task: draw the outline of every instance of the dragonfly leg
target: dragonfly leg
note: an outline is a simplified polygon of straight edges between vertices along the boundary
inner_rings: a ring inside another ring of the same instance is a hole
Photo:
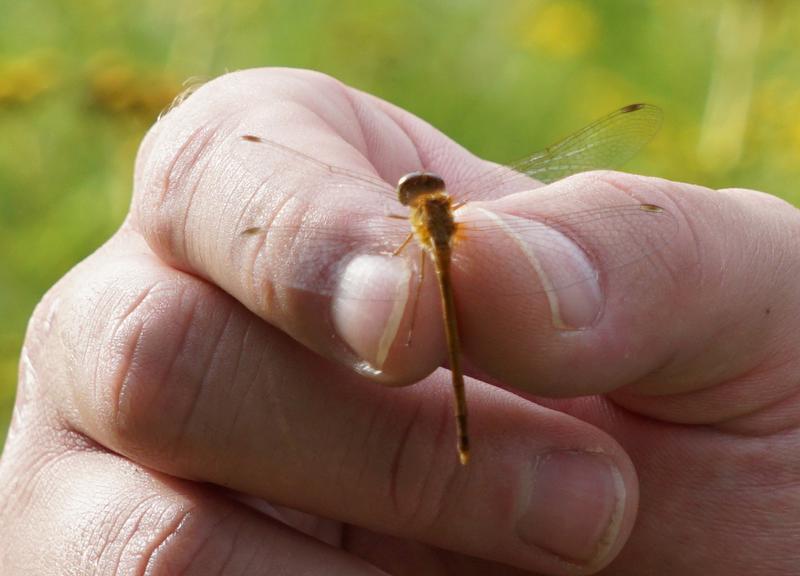
[[[411,324],[408,331],[406,343],[407,348],[411,345],[413,332],[416,319],[418,304],[420,298],[421,288],[423,284],[425,269],[426,256],[424,251],[420,250],[420,263],[417,284],[413,299],[412,307]]]
[[[413,238],[413,232],[407,235],[407,236],[398,248],[392,252],[393,257],[394,256],[398,256],[407,246]]]

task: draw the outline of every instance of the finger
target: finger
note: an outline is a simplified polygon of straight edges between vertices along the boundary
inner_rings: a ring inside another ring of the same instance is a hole
[[[430,574],[436,571],[463,576],[483,576],[489,574],[493,576],[539,576],[543,573],[534,573],[506,565],[465,556],[411,541],[372,532],[364,529],[353,528],[348,537],[348,549],[393,576],[414,576],[418,574]]]
[[[0,553],[4,575],[77,573],[82,574],[298,574],[377,575],[385,573],[353,555],[320,542],[246,506],[226,499],[212,489],[143,469],[116,455],[109,454],[75,433],[62,430],[48,435],[47,445],[20,440],[16,447],[5,454],[0,475],[4,492],[0,528]],[[44,437],[30,428],[26,440]]]
[[[410,382],[420,378],[440,363],[444,350],[441,331],[427,329],[433,322],[431,290],[422,290],[418,319],[411,321],[412,293],[407,287],[416,275],[406,260],[373,253],[366,260],[354,258],[357,247],[369,241],[361,232],[380,219],[380,229],[373,240],[384,237],[384,250],[398,249],[407,233],[407,224],[385,219],[385,207],[374,189],[351,187],[343,192],[332,186],[332,174],[318,167],[317,160],[380,180],[381,175],[393,181],[420,162],[413,145],[396,124],[380,111],[360,101],[337,82],[321,75],[297,71],[265,70],[231,74],[204,87],[160,123],[142,153],[137,168],[132,225],[140,229],[158,255],[174,266],[212,280],[256,313],[318,351],[388,381]],[[252,133],[301,151],[313,151],[315,161],[277,149],[241,140]],[[340,323],[353,317],[358,326],[349,328],[350,343],[338,336]],[[313,226],[302,227],[303,222],[325,222],[325,235],[315,239]],[[352,271],[361,287],[349,288],[354,281],[339,273],[348,261]],[[255,238],[242,233],[262,225],[268,232]],[[404,344],[414,322],[414,337],[409,347]],[[339,306],[331,302],[336,293],[345,295]],[[387,236],[387,221],[395,225]]]
[[[332,365],[251,314],[219,289],[168,267],[141,248],[143,243],[120,237],[67,279],[39,313],[48,323],[34,322],[52,359],[55,385],[47,392],[68,422],[100,443],[148,467],[181,477],[213,483],[312,513],[494,561],[557,574],[581,574],[608,563],[620,549],[630,531],[636,511],[637,493],[635,474],[625,454],[610,437],[574,418],[535,406],[511,394],[475,381],[469,383],[473,423],[473,459],[466,469],[457,462],[447,373],[439,373],[417,386],[401,390],[377,387],[345,368]],[[58,372],[71,376],[67,382],[58,380]]]
[[[420,290],[420,251],[412,241],[399,257],[389,255],[403,247],[410,224],[387,216],[404,210],[391,189],[403,174],[430,165],[455,179],[487,166],[421,122],[389,113],[374,99],[348,89],[328,78],[296,71],[262,70],[227,76],[204,87],[162,121],[141,154],[137,172],[133,222],[157,254],[171,265],[211,280],[263,318],[320,353],[346,363],[386,382],[414,382],[441,364],[445,351],[437,288],[430,263]],[[336,173],[344,168],[361,177]],[[383,194],[375,189],[383,181]]]
[[[647,414],[683,422],[716,422],[754,413],[796,393],[794,337],[800,304],[792,287],[797,284],[800,265],[793,246],[800,230],[799,211],[774,197],[750,191],[711,191],[700,187],[617,173],[591,173],[570,178],[547,188],[558,193],[554,209],[544,196],[535,204],[528,201],[528,192],[485,205],[494,213],[543,220],[569,202],[580,207],[592,202],[608,206],[624,204],[626,198],[663,206],[664,213],[632,222],[615,218],[603,225],[614,226],[610,233],[592,225],[571,229],[558,228],[552,250],[539,250],[540,270],[535,269],[513,231],[489,250],[474,242],[462,267],[456,269],[454,281],[464,307],[460,325],[470,362],[502,382],[543,395],[568,396],[616,391],[614,398],[628,407]],[[785,410],[763,419],[760,424],[776,429],[798,421],[798,412]],[[524,288],[562,274],[564,288],[548,293],[527,293]],[[518,266],[504,268],[498,261],[498,251],[513,254]],[[507,296],[487,298],[493,284],[502,288]],[[568,282],[570,273],[589,281]],[[621,252],[628,262],[618,266]]]

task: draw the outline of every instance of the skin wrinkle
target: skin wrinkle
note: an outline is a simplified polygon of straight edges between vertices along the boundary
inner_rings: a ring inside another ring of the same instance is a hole
[[[249,556],[244,564],[240,574],[249,575],[256,573],[262,573],[269,568],[259,561],[260,557],[258,547],[254,546],[249,546],[250,551]],[[246,546],[239,548],[239,555],[241,558],[241,550],[247,550]],[[278,519],[276,522],[280,522]],[[258,572],[254,571],[258,570]]]
[[[360,169],[365,171],[365,176],[372,177],[377,179],[382,182],[386,182],[375,166],[369,155],[369,151],[365,152],[361,150],[346,137],[338,132],[328,121],[315,111],[307,108],[303,109],[311,114],[311,116],[317,118],[325,127],[329,128],[331,132],[340,138],[340,141],[347,144],[348,148],[356,152],[360,158],[364,160],[366,166]],[[335,174],[331,169],[339,168],[336,166],[328,165],[328,171]],[[367,148],[366,142],[362,142],[363,148]],[[364,131],[359,123],[359,131]]]
[[[161,206],[167,205],[167,197],[175,195],[176,188],[180,191],[181,187],[177,185],[175,177],[176,168],[179,164],[187,150],[196,143],[199,134],[208,134],[210,127],[205,124],[202,124],[191,133],[171,156],[171,159],[162,176],[163,183],[160,187],[160,193],[156,199],[156,205]],[[156,169],[151,173],[155,176],[159,175],[160,170]],[[148,174],[147,166],[142,170]],[[149,189],[152,187],[148,185],[144,189]]]
[[[249,557],[243,567],[241,574],[249,575],[257,572],[261,573],[268,569],[268,568],[258,561],[259,557],[258,551],[256,547],[250,545],[250,550]]]
[[[403,123],[397,122],[391,117],[387,115],[386,117],[390,119],[393,123],[404,135],[413,148],[418,165],[417,171],[426,171],[429,164],[424,160],[420,154],[420,149],[415,139],[411,135]]]
[[[203,177],[210,164],[217,149],[212,144],[215,136],[211,135],[206,142],[202,142],[196,158],[191,159],[191,167],[185,179],[189,181],[189,176],[194,176],[193,181],[188,187],[188,196],[181,220],[183,247],[183,254],[188,257],[190,253],[188,249],[188,243],[191,236],[189,233],[189,223],[191,219],[192,209],[202,208],[195,204],[194,200],[203,180]],[[199,255],[202,263],[202,252]],[[184,182],[185,186],[189,182]]]
[[[242,168],[241,181],[238,189],[246,190],[250,190],[249,195],[243,198],[239,198],[241,207],[233,228],[234,232],[248,228],[248,226],[243,225],[244,220],[250,213],[250,208],[254,203],[254,201],[263,187],[263,183],[255,186],[249,186],[247,181],[249,175],[244,168]]]
[[[135,540],[143,525],[143,521],[146,517],[151,504],[160,500],[156,494],[150,494],[131,509],[123,512],[128,518],[119,518],[119,510],[114,503],[109,503],[106,513],[96,525],[94,532],[97,532],[87,541],[100,544],[94,557],[95,562],[85,562],[86,567],[105,565],[106,551],[117,556],[109,561],[109,565],[118,567],[124,564],[123,559],[127,557],[126,552],[130,547],[135,548]],[[128,557],[135,558],[139,551],[135,550]],[[122,542],[118,542],[119,535],[124,532]],[[105,525],[109,526],[108,530],[103,530]],[[87,551],[94,549],[94,546],[90,546]]]
[[[26,481],[25,485],[27,490],[22,492],[22,497],[17,499],[19,504],[25,506],[29,504],[24,497],[32,498],[49,470],[62,462],[67,460],[74,456],[87,453],[108,453],[103,447],[81,433],[71,428],[62,427],[58,428],[47,428],[47,434],[45,438],[37,438],[38,442],[35,447],[24,452],[23,461],[26,467],[26,473],[18,478]],[[31,453],[36,455],[33,460],[26,459]]]
[[[406,425],[400,435],[391,465],[390,472],[389,492],[395,514],[402,517],[402,510],[399,504],[398,495],[399,476],[401,460],[407,449],[407,443],[412,430],[416,426],[419,415],[422,409],[422,401],[416,403],[416,405]],[[418,501],[420,498],[412,498],[411,501]]]
[[[332,485],[337,487],[339,497],[346,497],[350,492],[347,488],[349,484],[346,479],[346,475],[347,465],[350,461],[350,455],[356,442],[356,427],[347,427],[348,433],[344,442],[339,442],[342,450],[335,461],[335,472],[332,477]],[[368,425],[370,430],[377,415],[376,411],[370,411],[370,421]],[[353,504],[347,501],[344,508],[350,508]],[[363,437],[361,443],[362,447],[365,441]]]
[[[164,381],[164,385],[173,380],[173,374],[177,363],[186,347],[188,338],[197,309],[196,306],[190,306],[186,314],[181,327],[180,334],[173,356],[165,372]],[[185,297],[188,291],[188,286],[181,285],[178,292],[174,297],[176,302],[178,302],[177,308],[179,311],[182,307],[181,304]],[[177,439],[173,439],[171,448],[167,457],[168,460],[173,460],[177,455],[179,448]],[[178,430],[182,430],[190,416],[191,408],[184,410],[184,414]],[[159,390],[163,387],[159,386]]]
[[[755,415],[774,408],[788,399],[798,394],[798,386],[785,389],[784,393],[773,399],[765,400],[764,404],[760,406],[754,406],[749,410],[724,417],[714,422],[709,422],[712,426],[716,426],[720,424],[734,424],[735,420]],[[763,364],[769,363],[769,358],[764,358],[761,365],[757,365],[724,384],[734,386],[741,381],[750,379],[755,375],[759,373],[774,373],[780,371],[781,368],[795,363],[795,359],[788,359],[783,362],[773,366],[767,367]],[[729,433],[736,433],[735,427],[731,427],[724,430]],[[767,433],[768,436],[775,433]]]
[[[166,538],[164,534],[168,535],[178,527],[187,514],[184,506],[178,503],[174,503],[170,505],[163,507],[159,516],[153,524],[161,528],[158,532],[157,537],[151,539],[149,543],[139,555],[139,563],[141,567],[141,575],[146,574],[147,566],[151,557],[154,552]]]
[[[180,351],[186,346],[186,340],[193,316],[196,311],[192,308],[190,313],[186,316],[180,338],[177,343],[176,352],[166,370],[167,377],[171,374],[180,355]],[[178,291],[173,295],[169,295],[175,300],[170,303],[170,308],[174,310],[177,301],[177,309],[180,309],[181,303],[186,296],[188,290],[188,286],[184,284],[177,284]],[[145,321],[150,320],[156,315],[153,312]],[[160,320],[156,317],[156,321]]]
[[[242,410],[250,402],[249,398],[253,390],[256,383],[259,382],[255,377],[246,381],[244,391],[240,394],[231,394],[238,400],[231,421],[226,443],[232,444],[233,431],[237,429]],[[256,318],[252,316],[248,316],[246,325],[242,335],[235,367],[232,372],[230,378],[234,388],[241,375],[240,373],[244,352],[250,348],[248,345],[248,339],[251,335],[255,322],[257,322]],[[264,356],[263,354],[259,356],[258,373]]]
[[[353,105],[351,98],[353,90],[337,79],[325,74],[313,73],[300,76],[292,75],[297,82],[303,84],[305,94],[314,94],[319,88],[318,83],[323,82],[331,85],[336,94],[341,98],[350,110],[357,125],[355,132],[360,136],[363,149],[368,151],[368,147],[360,117]],[[307,103],[301,102],[302,107],[315,116],[335,134],[339,136],[342,140],[352,145],[350,137],[334,126],[333,122],[323,117]],[[365,159],[369,161],[368,156],[357,147],[353,146]],[[334,118],[341,118],[342,114],[337,109]]]
[[[274,360],[268,363],[269,368],[268,377],[264,378],[261,374],[265,364],[264,361],[271,350],[265,348],[259,356],[258,364],[254,381],[259,382],[263,388],[263,394],[268,403],[265,409],[265,418],[269,417],[272,422],[276,423],[277,432],[275,445],[281,447],[289,444],[293,438],[292,427],[289,420],[286,416],[285,406],[280,393],[275,391],[287,385],[285,379],[275,375],[282,373],[285,365],[279,365]]]
[[[78,528],[81,534],[79,540],[85,543],[86,547],[80,550],[80,565],[85,568],[98,567],[106,554],[110,555],[112,546],[124,527],[126,521],[116,522],[121,519],[122,503],[105,502],[103,507],[97,511],[92,510],[91,514],[84,516]],[[124,511],[131,516],[135,510]],[[119,565],[119,558],[112,564]]]
[[[160,192],[151,204],[157,207],[159,212],[174,204],[174,199],[183,197],[185,181],[196,172],[201,159],[207,160],[211,144],[217,136],[218,132],[229,117],[224,116],[212,125],[203,124],[191,133],[173,154],[171,161],[164,171],[163,176],[163,181]],[[186,209],[182,223],[183,229],[183,254],[188,255],[186,241],[187,241],[186,228],[190,209],[197,186],[195,185],[184,202]],[[173,247],[172,238],[170,238],[168,246]],[[153,173],[158,174],[158,168]],[[174,250],[166,250],[170,253]]]
[[[50,472],[57,467],[63,467],[76,456],[83,456],[92,452],[108,454],[108,452],[87,439],[82,434],[68,430],[62,430],[62,434],[52,434],[62,439],[60,445],[57,443],[49,449],[42,451],[41,446],[31,452],[37,452],[36,458],[24,461],[26,468],[25,474],[20,476],[26,480],[25,487],[21,493],[17,493],[14,499],[15,509],[19,510],[18,518],[26,518],[30,516],[21,511],[31,507],[31,499],[39,493],[39,497],[44,496],[44,502],[40,501],[39,504],[49,505],[52,501],[53,491],[48,485],[55,478],[59,478],[63,475]],[[0,547],[0,559],[2,559],[2,552]]]
[[[389,112],[398,112],[392,105],[380,100],[377,100],[372,103],[377,104],[376,110],[381,112],[385,118],[386,118],[404,134],[408,142],[412,145],[415,155],[417,161],[422,170],[431,165],[430,157],[435,155],[439,148],[423,147],[420,146],[418,140],[412,134],[418,132],[410,126],[411,119],[402,113],[398,115]],[[369,100],[375,100],[373,96],[366,93],[358,92]],[[431,152],[427,153],[424,158],[420,154],[423,149],[431,148]],[[444,145],[442,142],[439,147]]]
[[[420,139],[410,135],[423,132],[419,137],[430,136],[431,127],[426,123],[416,125],[413,121],[422,122],[419,118],[409,118],[404,111],[367,93],[358,92],[365,98],[370,101],[408,137],[418,155],[421,151],[426,151],[424,163],[421,156],[417,156],[420,165],[440,167],[437,173],[441,176],[447,175],[446,182],[450,191],[458,194],[457,199],[472,200],[488,200],[492,198],[472,198],[478,190],[474,185],[486,183],[479,190],[489,190],[499,185],[496,179],[508,173],[508,168],[504,165],[482,159],[476,164],[471,164],[464,175],[464,160],[474,160],[475,156],[469,151],[457,145],[459,156],[451,155],[453,142],[434,138],[422,145]],[[524,189],[528,190],[542,184],[525,177],[531,184]],[[464,196],[464,187],[468,194]]]
[[[222,329],[215,340],[216,344],[211,355],[211,360],[206,371],[206,375],[201,386],[201,394],[208,389],[207,383],[210,379],[210,375],[214,373],[219,373],[217,365],[224,365],[224,361],[221,359],[220,350],[225,348],[224,344],[229,337],[231,322],[236,315],[236,310],[231,306]],[[225,473],[231,469],[224,461],[224,454],[218,452],[213,459],[213,464],[209,465],[210,469],[220,472],[223,479],[222,483],[226,485],[230,483]],[[229,422],[228,427],[229,433],[224,436],[228,437],[234,437],[234,431],[233,422]],[[197,409],[194,409],[193,414],[197,414]],[[236,382],[232,378],[229,382]]]
[[[139,321],[136,330],[127,338],[128,342],[126,353],[122,355],[123,360],[118,368],[117,372],[121,378],[119,382],[113,380],[109,383],[112,391],[112,420],[119,429],[120,415],[120,405],[123,399],[123,393],[126,388],[133,362],[140,348],[145,324],[152,313],[152,311]],[[153,292],[158,283],[146,287],[142,292],[126,310],[114,327],[108,340],[113,343],[119,331],[130,317],[134,314]],[[95,391],[99,382],[98,373],[96,368],[93,380]]]
[[[421,495],[429,495],[427,506],[422,506],[422,498],[418,498],[418,505],[409,518],[413,520],[412,525],[422,525],[428,530],[433,530],[442,523],[446,508],[444,503],[451,500],[459,501],[452,495],[456,494],[455,487],[462,475],[461,465],[452,458],[448,457],[436,457],[433,462],[447,463],[435,466],[429,466],[426,474]],[[452,422],[452,415],[450,407],[447,402],[440,402],[439,428],[434,441],[435,451],[441,455],[451,454],[452,447],[448,441],[447,429]],[[439,470],[443,467],[447,469],[441,488],[434,498],[434,492],[430,487],[434,478],[434,469]],[[427,518],[421,519],[423,511],[428,509]]]
[[[366,150],[365,157],[373,168],[376,164],[373,159],[374,144],[371,145],[364,131],[364,116],[360,106],[355,104],[355,94],[350,90],[345,90],[345,96],[349,102]],[[415,140],[407,130],[405,126],[398,122],[383,109],[379,107],[372,110],[380,113],[382,118],[388,121],[393,126],[400,130],[410,144],[413,149],[417,164],[420,168],[417,169],[423,170],[428,164],[423,161],[420,155],[420,149]],[[379,171],[376,171],[383,181],[387,181]]]
[[[360,143],[364,152],[362,154],[374,167],[374,164],[371,160],[371,155],[369,151],[373,149],[370,143],[364,128],[364,118],[360,107],[356,105],[354,95],[347,87],[340,83],[341,91],[342,95],[349,105],[352,115],[355,120],[356,127],[360,138]]]
[[[790,395],[776,399],[772,402],[746,413],[735,415],[728,419],[723,419],[710,424],[710,426],[722,433],[744,439],[753,438],[774,438],[779,437],[796,432],[797,425],[800,418],[788,419],[784,418],[785,422],[781,426],[773,428],[758,430],[751,430],[737,426],[737,421],[753,417],[763,416],[771,411],[776,411],[787,402],[793,399],[800,399],[800,393],[796,388]]]
[[[219,351],[221,342],[229,325],[234,313],[233,309],[229,308],[225,321],[218,333],[213,336],[210,340],[216,343],[213,349],[203,367],[203,376],[198,386],[195,387],[195,392],[190,406],[187,412],[187,416],[181,424],[176,436],[175,449],[181,446],[181,440],[186,438],[191,423],[195,418],[198,413],[198,407],[201,406],[203,395],[208,390],[208,386],[211,376],[214,372],[213,368],[218,361]],[[210,466],[212,470],[221,472],[225,478],[225,472],[228,468],[219,464],[224,455],[220,453],[214,457],[213,463]],[[194,320],[197,311],[195,306],[195,312],[192,316],[194,325]],[[224,479],[222,483],[226,484],[227,480]],[[172,456],[177,458],[177,453]],[[191,331],[192,326],[188,327]]]
[[[149,551],[143,555],[143,570],[142,574],[145,576],[157,576],[163,570],[155,571],[159,568],[158,564],[164,565],[165,561],[167,563],[166,567],[173,571],[172,560],[170,557],[169,562],[162,559],[170,552],[165,552],[173,541],[181,537],[183,530],[190,519],[194,517],[195,511],[194,507],[190,507],[181,512],[175,519],[170,526],[165,526],[162,537],[158,540],[154,540]],[[185,568],[179,572],[170,572],[170,574],[177,574],[185,572]],[[204,542],[208,542],[208,536]]]
[[[234,558],[237,548],[237,544],[242,537],[244,530],[244,520],[240,518],[237,522],[236,528],[227,531],[228,535],[232,533],[233,538],[229,540],[229,544],[227,547],[227,552],[224,558],[222,559],[219,571],[219,575],[227,575],[232,573],[229,570],[229,565]]]
[[[93,339],[92,335],[95,331],[92,328],[100,324],[100,319],[105,317],[105,314],[99,313],[102,308],[104,298],[109,296],[110,290],[104,292],[100,299],[93,307],[85,329],[82,327],[79,329],[77,341],[84,340],[86,344],[82,351],[80,361],[76,364],[80,366],[93,365],[92,383],[98,382],[101,359],[97,349],[91,346]],[[62,347],[68,351],[70,348],[70,337],[61,330],[59,334]],[[71,391],[73,396],[71,398],[73,406],[80,406],[81,402],[77,397],[77,389],[73,387]],[[91,363],[89,360],[90,350],[93,357]],[[67,420],[67,415],[62,413],[63,420]]]
[[[247,174],[244,168],[237,170],[237,166],[235,163],[228,161],[229,156],[227,152],[222,150],[222,145],[216,149],[217,155],[222,155],[222,162],[218,162],[214,165],[217,167],[222,164],[219,174],[216,180],[229,183],[232,192],[222,196],[222,205],[219,211],[220,215],[226,213],[230,210],[241,213],[234,230],[241,230],[241,220],[242,214],[241,209],[247,206],[247,200],[243,200],[240,192],[246,189]],[[225,231],[221,228],[217,229],[217,241],[219,242],[224,239],[218,236]],[[216,160],[213,156],[209,161]]]
[[[248,179],[253,176],[242,166],[241,173],[241,184],[240,188],[245,190],[252,189],[246,198],[237,197],[240,201],[241,209],[234,226],[234,231],[242,230],[248,227],[243,224],[245,218],[250,215],[251,209],[259,195],[263,195],[262,189],[266,188],[267,184],[271,177],[270,175],[266,179],[254,186],[249,186]],[[241,131],[241,123],[235,129],[236,134]]]
[[[388,484],[393,505],[393,509],[398,513],[398,530],[405,531],[418,525],[424,508],[423,503],[424,496],[430,494],[429,489],[434,477],[434,472],[439,470],[440,461],[447,461],[435,457],[431,458],[427,465],[423,465],[419,468],[424,471],[420,489],[415,492],[407,494],[410,505],[405,508],[400,503],[400,492],[397,487],[399,483],[397,477],[401,468],[400,461],[402,457],[400,445],[398,446],[395,458],[398,464],[396,470],[393,463]],[[446,403],[440,403],[441,407],[438,413],[446,415],[440,419],[438,428],[441,433],[436,435],[434,443],[434,455],[442,452],[441,441],[445,436],[444,432],[451,423],[452,416]],[[412,419],[417,419],[424,407],[424,403],[420,401],[417,406]],[[410,433],[413,423],[408,428]],[[450,447],[446,448],[448,455]]]
[[[252,252],[253,256],[250,260],[249,267],[251,298],[261,310],[266,311],[271,310],[277,297],[277,292],[273,282],[257,282],[256,268],[261,257],[267,258],[270,241],[270,232],[277,221],[281,219],[291,199],[291,195],[285,195],[279,202],[275,210],[270,213],[269,220],[263,223],[264,234],[259,234],[258,244]],[[257,191],[267,186],[267,180],[257,187]]]
[[[360,448],[362,449],[356,453],[361,455],[361,465],[358,472],[355,477],[355,485],[361,485],[369,467],[369,458],[364,456],[372,453],[369,446],[369,440],[375,438],[375,427],[379,420],[379,410],[374,406],[370,411],[370,420],[365,434],[363,435]],[[358,491],[349,491],[345,490],[342,494],[358,493]],[[352,438],[348,445],[355,445],[355,442]],[[344,459],[349,461],[349,450]]]
[[[17,516],[23,518],[27,516],[23,511],[32,507],[33,498],[40,493],[40,483],[44,481],[45,474],[52,467],[56,466],[62,460],[68,459],[72,454],[57,452],[57,448],[51,448],[47,450],[32,452],[36,454],[36,458],[24,460],[25,474],[11,474],[10,477],[15,479],[15,498],[9,500],[3,504],[4,517],[13,517],[12,514],[5,515],[7,511],[18,512]]]
[[[127,338],[128,342],[128,353],[123,355],[123,360],[119,367],[118,373],[119,377],[119,381],[114,377],[109,383],[112,391],[112,425],[115,430],[122,430],[125,426],[122,421],[121,410],[121,405],[126,397],[126,393],[130,387],[130,381],[132,377],[132,369],[135,359],[143,344],[142,338],[146,321],[146,319],[141,322],[133,333]],[[95,390],[97,385],[98,380],[95,380]]]
[[[788,404],[796,405],[800,400],[800,393],[796,384],[795,387],[796,392],[788,397],[779,399],[763,408],[745,416],[741,416],[730,422],[730,428],[724,421],[715,425],[717,429],[725,433],[742,437],[767,436],[779,436],[794,431],[800,423],[800,411],[794,408],[792,416],[781,416],[781,408]],[[769,414],[778,412],[779,425],[771,424],[774,420],[768,420],[768,423],[760,424],[750,429],[746,427],[751,423],[744,418],[758,419],[768,418]]]
[[[220,518],[210,526],[205,537],[195,548],[198,550],[206,548],[207,544],[220,529],[225,527],[229,519],[234,516],[234,511],[230,509],[220,514]],[[197,557],[195,553],[187,566],[187,570],[189,569],[194,570],[193,564]]]
[[[258,356],[258,360],[251,386],[247,391],[248,395],[254,383],[258,383],[262,390],[263,397],[269,401],[274,399],[278,399],[277,403],[273,401],[265,411],[265,415],[270,414],[273,422],[278,423],[278,426],[285,437],[289,437],[289,428],[286,418],[279,401],[281,395],[274,393],[276,386],[273,378],[266,378],[262,377],[262,371],[266,357],[272,351],[266,347]],[[251,317],[250,323],[261,322],[255,317]],[[235,418],[234,422],[238,422],[238,413]]]

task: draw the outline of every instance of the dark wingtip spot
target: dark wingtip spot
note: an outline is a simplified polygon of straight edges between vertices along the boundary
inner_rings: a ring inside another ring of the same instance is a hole
[[[645,107],[645,104],[641,103],[635,103],[626,106],[621,109],[622,114],[623,113],[627,113],[636,111],[641,109]]]
[[[254,135],[251,135],[247,134],[249,135],[244,135],[241,137],[244,141],[260,143],[263,140],[259,137]]]

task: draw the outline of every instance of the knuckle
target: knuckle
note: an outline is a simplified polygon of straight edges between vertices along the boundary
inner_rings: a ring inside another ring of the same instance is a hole
[[[137,160],[132,212],[134,225],[141,230],[154,250],[167,260],[182,260],[186,253],[186,235],[191,233],[193,219],[200,214],[217,214],[221,194],[228,196],[238,204],[251,184],[239,169],[230,167],[231,156],[235,154],[231,137],[246,118],[266,108],[287,107],[307,117],[316,117],[310,98],[324,92],[342,100],[347,92],[339,81],[321,73],[275,69],[257,69],[226,74],[201,86],[161,118],[142,143]]]
[[[165,497],[159,495],[138,493],[134,496],[115,499],[113,504],[103,500],[96,502],[92,510],[82,515],[75,532],[84,546],[79,563],[82,568],[81,573],[92,574],[130,573],[140,575],[185,573],[191,563],[191,555],[186,553],[192,549],[192,543],[187,541],[186,527],[202,520],[196,508],[185,500]]]
[[[151,142],[147,142],[150,149],[140,155],[144,159],[139,163],[133,202],[134,221],[144,234],[152,248],[162,256],[181,256],[184,250],[185,240],[183,236],[192,213],[204,204],[203,199],[197,192],[203,189],[214,190],[217,183],[211,182],[213,170],[209,170],[221,150],[221,143],[229,130],[230,115],[226,115],[186,127],[174,126],[175,122],[167,121],[154,135]]]
[[[416,533],[434,530],[453,502],[459,497],[453,481],[459,476],[458,464],[454,456],[453,440],[451,435],[452,415],[447,401],[429,405],[418,405],[415,411],[409,413],[406,426],[398,437],[388,481],[394,517],[399,519],[402,528]]]
[[[143,478],[141,469],[129,465],[127,470],[117,469],[122,475],[108,474],[110,458],[117,458],[84,446],[76,449],[61,448],[59,452],[43,451],[32,462],[28,462],[20,475],[25,481],[24,490],[16,490],[14,507],[0,513],[0,564],[15,574],[51,574],[56,566],[69,567],[69,574],[152,574],[151,566],[181,566],[191,561],[181,549],[188,546],[184,529],[189,523],[215,526],[215,511],[209,506],[200,507],[197,500],[158,490],[158,484]],[[162,570],[161,574],[174,573]]]
[[[203,381],[203,369],[213,351],[213,343],[203,343],[209,311],[203,288],[197,283],[161,282],[140,290],[137,296],[120,309],[117,321],[106,332],[99,348],[104,358],[99,364],[95,386],[110,397],[109,427],[116,444],[127,450],[139,453],[152,451],[161,457],[180,441],[184,424],[192,418]]]
[[[176,511],[171,516],[169,522],[162,522],[163,527],[156,538],[151,538],[147,549],[134,555],[143,567],[141,574],[149,576],[168,576],[174,574],[189,574],[200,573],[220,576],[230,573],[229,559],[236,554],[236,549],[252,527],[246,520],[231,510],[193,507],[188,509],[176,506]]]

